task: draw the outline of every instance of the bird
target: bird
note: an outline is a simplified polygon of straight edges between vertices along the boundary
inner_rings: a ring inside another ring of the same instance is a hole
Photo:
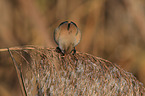
[[[72,22],[66,21],[65,21],[61,23],[60,24],[54,31],[54,40],[58,46],[57,49],[59,49],[63,55],[66,55],[72,53],[73,50],[73,56],[76,52],[75,47],[80,43],[81,37],[81,32],[80,30],[75,23],[71,21]]]

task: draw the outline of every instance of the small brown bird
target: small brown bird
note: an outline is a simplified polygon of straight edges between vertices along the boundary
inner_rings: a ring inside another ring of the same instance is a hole
[[[81,32],[77,26],[74,22],[70,22],[66,21],[64,22],[63,22],[55,29],[54,34],[54,39],[58,46],[57,49],[58,49],[64,54],[62,55],[66,55],[72,52],[72,50],[74,55],[76,51],[75,48],[75,46],[80,42],[81,38]]]

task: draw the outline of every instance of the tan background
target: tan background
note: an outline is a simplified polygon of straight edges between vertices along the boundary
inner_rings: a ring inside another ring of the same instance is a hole
[[[76,47],[77,51],[83,52],[95,55],[106,59],[110,61],[119,65],[124,69],[132,73],[136,76],[138,80],[145,84],[145,0],[0,0],[0,48],[4,48],[8,47],[28,45],[36,45],[50,47],[57,47],[53,39],[53,34],[54,30],[61,22],[66,20],[75,22],[78,26],[82,32],[82,38],[81,43]],[[20,94],[20,90],[16,74],[14,67],[11,62],[11,59],[8,52],[0,52],[0,95],[5,96],[15,96]]]

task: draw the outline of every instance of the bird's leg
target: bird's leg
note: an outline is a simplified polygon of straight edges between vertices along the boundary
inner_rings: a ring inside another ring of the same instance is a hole
[[[61,51],[62,50],[58,47],[56,47],[56,50],[59,54]]]
[[[76,52],[75,46],[73,50],[73,56]]]
[[[60,53],[64,56],[65,55],[59,47],[56,47],[56,52]]]

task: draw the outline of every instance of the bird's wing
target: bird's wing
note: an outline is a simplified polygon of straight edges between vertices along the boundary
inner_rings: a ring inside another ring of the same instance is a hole
[[[79,43],[81,39],[81,32],[78,28],[77,31],[75,35],[76,37],[76,41],[74,45],[74,47],[79,44]]]
[[[57,44],[58,45],[59,45],[58,40],[59,42],[60,33],[60,29],[58,28],[56,28],[54,32],[54,39]]]

